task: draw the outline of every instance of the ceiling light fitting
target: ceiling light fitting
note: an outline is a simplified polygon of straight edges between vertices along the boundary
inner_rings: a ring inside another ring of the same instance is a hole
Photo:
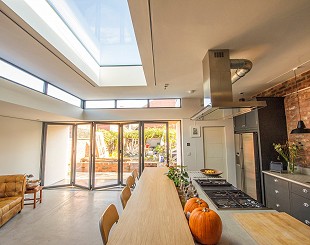
[[[299,116],[299,120],[297,124],[297,128],[293,129],[291,132],[291,134],[297,134],[310,133],[310,129],[306,128],[305,124],[304,123],[301,119],[300,108],[299,97],[297,83],[296,75],[296,71],[298,68],[298,67],[293,69],[294,73],[295,82],[296,90],[298,101],[298,108]]]

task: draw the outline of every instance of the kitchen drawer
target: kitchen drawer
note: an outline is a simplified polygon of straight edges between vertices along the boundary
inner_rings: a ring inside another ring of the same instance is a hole
[[[267,197],[266,202],[266,206],[269,208],[271,208],[276,210],[280,212],[283,212],[290,213],[290,202],[288,197],[286,198],[281,198]]]
[[[291,191],[294,193],[304,197],[310,199],[310,188],[300,185],[293,183],[292,184]]]
[[[272,176],[268,175],[265,174],[265,188],[266,196],[275,196],[284,195],[288,197],[289,195],[289,182]]]
[[[291,198],[291,215],[302,222],[310,226],[310,199],[305,198],[294,193],[292,193]]]

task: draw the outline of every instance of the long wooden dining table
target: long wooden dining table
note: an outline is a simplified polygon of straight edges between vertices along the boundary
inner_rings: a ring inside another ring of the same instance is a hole
[[[113,228],[109,237],[108,245],[158,245],[163,245],[167,244],[172,245],[188,245],[195,244],[193,239],[176,190],[174,184],[165,174],[169,169],[165,167],[149,167],[145,168],[125,208],[121,214],[118,222]]]

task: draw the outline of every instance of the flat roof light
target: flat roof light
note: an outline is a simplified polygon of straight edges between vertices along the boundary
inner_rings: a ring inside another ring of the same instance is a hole
[[[40,92],[43,93],[44,89],[44,81],[27,72],[26,72],[19,68],[15,66],[0,59],[0,77],[2,77],[16,83]]]

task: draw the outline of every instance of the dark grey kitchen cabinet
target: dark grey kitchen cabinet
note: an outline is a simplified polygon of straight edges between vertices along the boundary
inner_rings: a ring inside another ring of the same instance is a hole
[[[310,188],[304,187],[304,186],[293,183],[291,183],[291,215],[301,221],[310,226]]]
[[[265,188],[266,206],[270,208],[274,209],[280,212],[283,212],[290,213],[290,199],[289,182],[269,175],[264,174],[265,184]]]
[[[254,146],[255,156],[255,170],[257,198],[260,201],[264,204],[266,204],[264,198],[264,183],[262,180],[263,176],[262,171],[269,170],[271,161],[278,161],[278,153],[274,150],[273,143],[285,143],[287,140],[287,132],[285,111],[284,104],[284,97],[257,97],[256,101],[266,101],[267,106],[263,108],[255,110],[245,114],[234,117],[234,127],[235,139],[237,134],[252,133],[258,136]],[[238,157],[236,151],[236,158]]]
[[[303,185],[297,184],[268,174],[264,174],[265,198],[267,207],[274,209],[280,212],[285,212],[289,214],[304,223],[310,226],[310,188]]]
[[[258,128],[258,123],[257,112],[255,111],[251,111],[251,112],[244,114],[238,116],[234,118],[234,128],[235,132],[248,132],[252,130],[255,130],[255,132]]]
[[[239,134],[251,132],[258,134],[259,146],[260,170],[269,170],[269,165],[271,161],[277,161],[278,153],[274,150],[273,143],[285,143],[287,139],[287,132],[285,111],[284,104],[284,97],[257,97],[256,100],[259,101],[266,101],[267,105],[266,107],[256,110],[234,117],[234,133]]]

